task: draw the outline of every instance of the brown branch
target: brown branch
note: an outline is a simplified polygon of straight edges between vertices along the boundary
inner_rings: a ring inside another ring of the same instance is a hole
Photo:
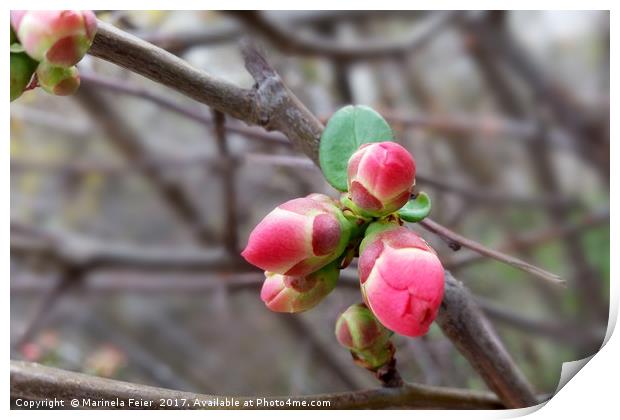
[[[163,108],[206,126],[212,127],[214,123],[213,119],[206,111],[194,106],[190,106],[182,104],[167,97],[147,89],[120,79],[103,76],[92,72],[80,70],[80,75],[81,83],[90,86],[101,88],[113,92],[131,96],[147,100],[158,105]],[[248,127],[237,124],[233,124],[226,122],[225,124],[226,130],[235,133],[254,139],[276,144],[290,147],[290,143],[283,135],[276,133],[270,133],[258,128]]]
[[[381,113],[390,123],[412,129],[423,129],[439,133],[443,135],[458,136],[478,135],[483,137],[510,136],[530,141],[537,133],[537,126],[527,122],[508,119],[494,116],[439,114],[423,114],[407,115],[388,109],[382,109]],[[148,100],[168,110],[205,125],[212,126],[214,121],[209,115],[194,107],[187,106],[162,95],[121,79],[101,75],[88,70],[80,70],[80,77],[83,84],[96,86],[113,92]],[[285,137],[277,133],[269,133],[256,128],[227,123],[226,130],[259,140],[290,146]],[[565,147],[567,142],[561,137],[561,133],[554,131],[550,133],[554,145]],[[20,118],[27,118],[30,112],[41,112],[29,109],[28,113],[22,112],[18,113]],[[324,123],[330,118],[322,117],[318,119]],[[50,120],[42,115],[43,122]]]
[[[258,83],[257,89],[242,89],[198,70],[179,58],[155,46],[123,32],[103,22],[98,22],[99,28],[89,54],[112,62],[184,94],[219,111],[252,125],[259,125],[271,130],[280,131],[305,152],[317,156],[319,138],[323,126],[284,85],[279,77],[266,63],[256,51],[247,46],[244,53],[247,68]]]
[[[538,404],[533,389],[514,362],[484,316],[462,284],[452,277],[450,273],[446,271],[446,286],[443,301],[436,321],[444,333],[448,337],[482,377],[486,383],[500,398],[510,408],[526,407]]]
[[[218,396],[178,391],[101,378],[26,362],[11,361],[11,398],[16,399],[40,400],[56,398],[63,401],[74,399],[107,400],[118,400],[124,402],[124,408],[129,408],[130,399],[151,403],[151,408],[165,408],[159,406],[160,399],[185,400],[193,404],[197,400],[199,405],[187,408],[201,409],[218,408],[209,405],[214,403]],[[292,397],[264,397],[266,401],[306,401],[306,408],[313,401],[327,401],[330,405],[320,408],[329,409],[431,408],[450,409],[498,409],[504,406],[490,393],[449,388],[435,387],[413,384],[408,384],[399,388],[391,388],[330,394],[322,394]],[[239,406],[234,408],[256,409],[256,401],[262,397],[235,397],[219,396],[220,400],[226,398],[233,399],[239,402]],[[257,407],[277,409],[299,408],[280,403],[278,407]],[[254,401],[254,407],[243,406],[245,401]]]
[[[267,128],[281,131],[316,163],[318,159],[318,143],[323,128],[321,124],[284,85],[281,80],[256,49],[246,43],[244,47],[244,56],[246,67],[256,81],[255,89],[250,91],[237,88],[199,72],[175,57],[149,44],[126,35],[103,23],[93,45],[92,54],[107,59],[176,89],[195,99],[212,106],[217,110],[251,123],[263,125]],[[464,288],[455,286],[448,291],[442,314],[444,331],[478,371],[487,384],[511,407],[530,405],[536,402],[522,374],[510,360],[505,350]],[[396,389],[397,393],[408,387]],[[509,385],[514,385],[513,389],[507,389]]]
[[[352,45],[339,44],[332,39],[315,36],[302,36],[294,29],[285,27],[269,19],[261,11],[235,11],[229,13],[237,19],[266,37],[270,41],[280,49],[286,52],[295,54],[319,56],[344,61],[376,59],[399,56],[405,54],[409,54],[423,47],[433,39],[457,18],[462,14],[457,11],[436,13],[419,25],[420,27],[400,40],[381,40],[361,42]]]
[[[419,225],[431,232],[449,241],[454,250],[462,246],[470,249],[478,253],[505,263],[542,279],[558,285],[565,285],[565,281],[561,277],[519,259],[496,250],[490,249],[479,243],[454,232],[449,229],[426,217]]]

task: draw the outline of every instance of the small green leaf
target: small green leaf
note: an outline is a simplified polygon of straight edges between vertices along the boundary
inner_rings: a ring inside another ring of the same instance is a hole
[[[420,192],[415,198],[411,200],[403,207],[398,211],[399,216],[404,220],[408,222],[419,222],[429,215],[431,208],[431,201],[429,196],[425,192]]]
[[[322,172],[329,183],[335,188],[341,191],[347,191],[347,166],[349,158],[362,144],[374,142],[389,141],[393,140],[393,133],[388,123],[374,110],[366,106],[355,106],[349,105],[337,111],[330,119],[322,135],[319,150],[319,159]]]

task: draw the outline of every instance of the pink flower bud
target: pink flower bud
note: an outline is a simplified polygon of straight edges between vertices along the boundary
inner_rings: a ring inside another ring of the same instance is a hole
[[[245,249],[241,255],[250,263],[266,271],[291,276],[306,276],[335,260],[343,253],[351,236],[352,226],[334,201],[322,194],[312,194],[306,197],[291,200],[279,206],[265,217],[252,231]]]
[[[415,180],[415,163],[410,153],[397,143],[390,142],[364,144],[350,157],[348,164],[348,185],[349,191],[348,196],[354,207],[354,210],[367,217],[381,217],[394,212],[406,204],[409,199]]]
[[[293,313],[302,312],[311,309],[323,300],[334,288],[339,276],[339,269],[336,261],[319,270],[306,276],[289,276],[273,273],[266,272],[266,278],[261,291],[261,298],[268,308],[275,312],[286,312]]]
[[[24,49],[30,56],[38,61],[46,61],[56,66],[67,67],[77,64],[87,52],[93,41],[97,27],[96,17],[92,11],[65,10],[27,11],[20,10],[11,12],[11,23]]]
[[[357,364],[369,369],[375,369],[385,364],[391,360],[394,354],[394,348],[389,341],[392,333],[379,322],[365,304],[356,304],[349,307],[337,320],[335,332],[338,342],[344,347],[351,351]]]
[[[425,334],[436,316],[443,297],[444,287],[444,269],[433,249],[420,237],[406,228],[394,224],[375,222],[368,227],[365,237],[360,246],[359,274],[363,296],[370,309],[384,326],[402,335],[413,337]]]
[[[62,67],[55,67],[46,62],[41,62],[37,68],[36,74],[37,76],[39,86],[49,93],[60,96],[65,96],[70,95],[76,92],[80,84],[80,80],[77,68],[74,66],[68,68]]]

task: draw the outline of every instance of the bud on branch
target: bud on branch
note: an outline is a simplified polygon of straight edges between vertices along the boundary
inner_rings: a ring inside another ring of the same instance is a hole
[[[279,206],[265,217],[254,229],[250,235],[247,246],[241,255],[250,263],[266,271],[291,276],[306,276],[330,263],[342,255],[350,239],[353,228],[333,199],[321,194],[312,194],[306,197],[291,200]]]
[[[359,273],[363,298],[382,324],[393,331],[402,335],[413,337],[425,334],[436,316],[443,297],[444,285],[444,269],[433,249],[418,235],[404,227],[392,223],[376,222],[368,227],[365,237],[360,246]]]
[[[384,142],[380,143],[371,143],[362,145],[350,158],[347,171],[348,175],[349,198],[355,211],[364,216],[373,217],[380,217],[385,216],[396,211],[405,205],[409,199],[415,180],[415,163],[410,153],[401,146],[393,142]]]

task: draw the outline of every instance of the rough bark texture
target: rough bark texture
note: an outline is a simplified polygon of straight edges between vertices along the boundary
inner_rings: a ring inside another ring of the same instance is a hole
[[[448,272],[446,272],[446,287],[444,297],[437,320],[439,325],[444,333],[472,365],[485,381],[488,386],[495,392],[508,407],[514,408],[531,406],[537,403],[533,389],[512,359],[494,331],[490,323],[483,314],[465,287]]]

